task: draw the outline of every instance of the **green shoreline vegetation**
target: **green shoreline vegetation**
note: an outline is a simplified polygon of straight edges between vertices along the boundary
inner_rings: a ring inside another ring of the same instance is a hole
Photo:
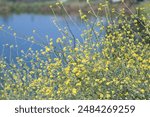
[[[73,99],[104,100],[121,100],[150,99],[150,26],[149,16],[145,14],[144,9],[140,8],[136,8],[139,12],[133,14],[132,12],[127,14],[125,9],[123,7],[119,12],[114,9],[109,7],[109,1],[103,4],[99,4],[97,12],[96,12],[90,7],[88,14],[98,19],[93,23],[82,10],[79,10],[81,20],[86,24],[86,28],[82,32],[81,37],[83,42],[73,36],[73,32],[71,32],[65,28],[60,28],[59,32],[63,33],[62,37],[57,38],[56,43],[60,45],[57,49],[54,44],[54,40],[48,37],[49,41],[48,45],[46,45],[39,51],[33,51],[30,47],[27,53],[23,51],[22,57],[16,57],[17,63],[7,63],[4,58],[0,58],[0,77],[3,82],[0,85],[0,99],[10,100],[10,99],[14,100],[18,99],[35,100],[69,99]],[[106,9],[107,26],[104,25],[104,19],[99,19],[102,9]],[[25,62],[30,56],[31,60],[29,61],[30,66]],[[55,4],[61,7],[63,4],[59,2]],[[102,38],[101,35],[105,31],[107,32]],[[116,19],[109,17],[111,13]],[[17,33],[13,33],[13,37],[17,37]],[[126,5],[123,0],[122,1],[122,5]],[[90,6],[89,0],[86,2]],[[0,30],[4,30],[1,25]],[[35,29],[32,33],[36,33]],[[31,41],[34,41],[34,36]]]
[[[33,0],[32,4],[31,1],[25,2],[26,0],[25,1],[23,0],[20,2],[16,2],[18,1],[13,2],[13,0],[1,0],[0,3],[0,14],[5,15],[5,14],[16,13],[35,13],[50,14],[48,13],[53,14],[49,7],[51,5],[53,5],[57,2],[53,1],[49,1],[47,0],[40,2],[42,1]],[[77,14],[79,9],[81,9],[86,12],[88,12],[89,7],[88,6],[85,1],[77,2],[79,1],[68,1],[67,3],[66,1],[64,5],[66,9],[70,14],[72,13]],[[146,1],[148,2],[139,3],[141,4],[136,4],[135,7],[140,7],[140,6],[145,8],[145,12],[148,13],[150,12],[149,6],[150,8],[150,2]],[[59,14],[63,14],[60,11],[60,10],[57,5],[56,7],[53,8],[56,13]],[[93,9],[95,10],[99,7],[98,6],[97,2],[93,2],[92,5],[93,5]],[[116,4],[112,4],[112,6],[117,8],[118,7],[118,3]]]
[[[32,2],[13,2],[7,1],[5,2],[0,2],[0,14],[18,13],[37,13],[50,14],[48,13],[53,14],[53,13],[50,8],[50,5],[55,5],[55,7],[53,8],[57,14],[62,14],[58,6],[54,4],[56,3],[55,1],[51,2],[47,1],[41,2],[42,1],[36,2],[37,1],[30,3]],[[84,8],[84,10],[87,6],[88,5],[84,2],[66,2],[64,5],[67,11],[73,13],[78,13],[79,8]]]

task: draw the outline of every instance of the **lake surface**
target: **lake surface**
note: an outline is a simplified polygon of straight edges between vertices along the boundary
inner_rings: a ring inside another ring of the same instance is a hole
[[[13,15],[5,16],[0,16],[0,24],[1,28],[3,25],[3,30],[0,30],[0,56],[3,57],[7,57],[7,60],[9,60],[18,56],[21,50],[27,51],[28,48],[32,48],[34,50],[39,50],[42,48],[39,45],[31,43],[32,42],[27,40],[32,39],[33,35],[38,43],[47,44],[48,44],[48,40],[49,38],[53,38],[55,40],[59,37],[61,37],[62,36],[55,24],[54,25],[53,21],[55,18],[56,17],[52,15],[48,15],[30,14],[11,14]],[[81,21],[79,17],[75,16],[70,18],[71,17],[57,16],[57,24],[58,22],[61,27],[66,27],[68,22],[68,24],[72,32],[74,33],[75,37],[80,39],[80,35],[82,31],[85,27],[85,24]],[[33,30],[36,30],[36,33],[33,33]],[[10,46],[12,46],[14,47],[10,49]],[[67,19],[67,24],[66,22]]]

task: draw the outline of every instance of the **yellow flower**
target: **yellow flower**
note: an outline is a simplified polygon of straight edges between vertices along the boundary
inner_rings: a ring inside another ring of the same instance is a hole
[[[63,51],[66,51],[68,49],[65,47],[64,46]]]
[[[112,47],[112,54],[115,50],[114,47],[113,49]]]
[[[81,86],[81,82],[80,82],[75,85],[77,86]]]
[[[77,94],[77,89],[73,88],[72,90],[72,94],[75,95]]]
[[[68,55],[68,59],[72,59],[72,56],[70,55]]]
[[[77,67],[75,67],[72,72],[75,73],[79,71]]]
[[[110,61],[107,61],[106,64],[107,67],[110,63]]]
[[[125,96],[128,96],[130,94],[127,92],[126,91]]]
[[[82,19],[86,19],[87,16],[86,15],[82,15],[81,18]]]
[[[100,98],[101,100],[104,96],[101,92],[99,96]]]
[[[52,91],[51,89],[46,89],[46,90],[45,94],[48,95],[50,95]]]
[[[106,84],[107,86],[110,85],[110,82],[107,82]]]
[[[69,74],[70,70],[70,66],[69,66],[65,68],[65,73],[68,74]]]
[[[97,22],[96,26],[100,26],[100,22]]]
[[[46,46],[45,49],[46,52],[49,52],[50,50],[50,48]]]
[[[75,51],[79,51],[79,49],[78,48],[74,48]]]
[[[145,93],[145,90],[143,89],[140,90],[141,93]]]
[[[99,11],[103,10],[101,9],[103,8],[98,8]]]
[[[107,71],[109,70],[108,67],[104,70]]]
[[[57,2],[56,5],[59,5],[59,2]]]
[[[50,42],[50,46],[54,45],[53,44],[53,42]]]
[[[61,38],[57,38],[56,42],[59,43],[61,42]]]
[[[103,83],[105,80],[106,82],[106,78],[102,78]]]
[[[80,76],[80,72],[77,72],[76,75],[77,77]]]
[[[59,90],[58,89],[57,94],[60,94],[62,92]]]
[[[110,99],[111,95],[107,93],[106,96],[107,99]]]
[[[137,23],[139,21],[135,20],[134,19],[134,23]]]
[[[87,60],[86,59],[82,59],[82,63],[87,63]]]
[[[69,78],[65,83],[67,86],[69,84],[71,80]]]

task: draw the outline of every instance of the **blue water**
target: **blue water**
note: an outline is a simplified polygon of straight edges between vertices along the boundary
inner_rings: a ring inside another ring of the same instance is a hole
[[[31,47],[34,50],[40,50],[42,47],[37,44],[34,44],[30,42],[32,41],[27,41],[28,37],[34,36],[37,43],[44,44],[44,45],[48,44],[49,40],[49,38],[53,38],[55,40],[59,37],[61,37],[62,36],[60,32],[56,26],[53,22],[53,21],[55,18],[55,16],[51,15],[23,14],[12,14],[14,15],[4,16],[0,16],[0,26],[4,26],[2,31],[1,29],[0,32],[0,56],[9,58],[10,55],[10,53],[12,58],[17,57],[20,52],[20,50],[28,51],[26,50]],[[66,22],[65,19],[66,19],[69,26],[72,31],[77,38],[80,38],[80,34],[82,29],[79,30],[79,28],[83,28],[84,26],[84,24],[76,17],[72,17],[72,19],[71,19],[68,17],[67,16],[64,20],[64,16],[57,16],[57,22],[62,28],[66,26]],[[10,51],[9,45],[13,45],[13,49],[12,47]],[[36,33],[33,33],[33,30],[36,30]],[[14,33],[16,33],[16,37],[14,37]],[[72,21],[73,19],[73,23]],[[47,38],[48,36],[48,40]],[[11,54],[10,52],[11,50]]]
[[[31,43],[31,41],[26,41],[30,38],[29,37],[33,36],[35,37],[35,41],[38,43],[45,45],[49,43],[49,38],[53,38],[54,42],[58,37],[62,37],[61,33],[60,32],[53,22],[53,21],[55,18],[56,17],[52,15],[48,15],[30,14],[11,14],[13,15],[5,16],[0,16],[0,24],[1,28],[3,25],[3,30],[0,30],[0,58],[5,57],[6,57],[7,62],[8,61],[16,57],[16,56],[20,56],[20,51],[23,50],[26,52],[29,49],[27,48],[31,48],[34,50],[39,50],[43,48],[40,45]],[[73,19],[70,19],[70,17],[58,16],[57,17],[57,25],[58,23],[61,27],[65,27],[68,24],[75,37],[80,39],[81,38],[80,35],[82,31],[85,27],[85,24],[81,21],[79,17],[75,16],[71,17]],[[9,46],[11,45],[15,46],[14,47],[10,49]],[[33,30],[36,30],[36,33],[33,33]],[[16,33],[16,35],[14,38],[14,34]],[[48,39],[45,38],[48,37]],[[67,24],[66,22],[67,19]],[[11,55],[11,59],[10,57]]]

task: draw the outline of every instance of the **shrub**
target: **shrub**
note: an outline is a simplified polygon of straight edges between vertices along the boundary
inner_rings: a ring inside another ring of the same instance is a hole
[[[15,64],[4,66],[8,68],[2,71],[5,81],[3,88],[0,92],[1,96],[1,99],[150,99],[150,77],[149,73],[150,65],[149,67],[150,62],[149,43],[146,41],[149,40],[149,27],[150,21],[145,15],[137,16],[137,14],[133,14],[126,16],[123,10],[119,13],[113,9],[112,8],[112,12],[106,12],[107,26],[105,25],[103,20],[101,20],[92,9],[89,12],[89,14],[93,14],[96,18],[94,22],[89,19],[87,15],[85,15],[80,9],[80,15],[82,20],[87,26],[81,35],[83,41],[77,39],[73,36],[72,32],[70,33],[72,37],[69,36],[69,32],[66,32],[62,38],[58,38],[56,42],[60,45],[60,48],[55,48],[52,40],[50,40],[49,46],[45,46],[44,50],[33,52],[30,48],[30,52],[28,54],[33,56],[29,66],[24,61],[25,58],[17,58],[17,66]],[[108,9],[108,3],[104,4],[105,5],[99,4],[98,12],[102,9]],[[139,26],[139,22],[143,27],[143,31],[142,32]],[[110,20],[109,13],[113,14],[113,16]],[[102,36],[105,31],[107,33]],[[2,64],[0,67],[4,68]]]

